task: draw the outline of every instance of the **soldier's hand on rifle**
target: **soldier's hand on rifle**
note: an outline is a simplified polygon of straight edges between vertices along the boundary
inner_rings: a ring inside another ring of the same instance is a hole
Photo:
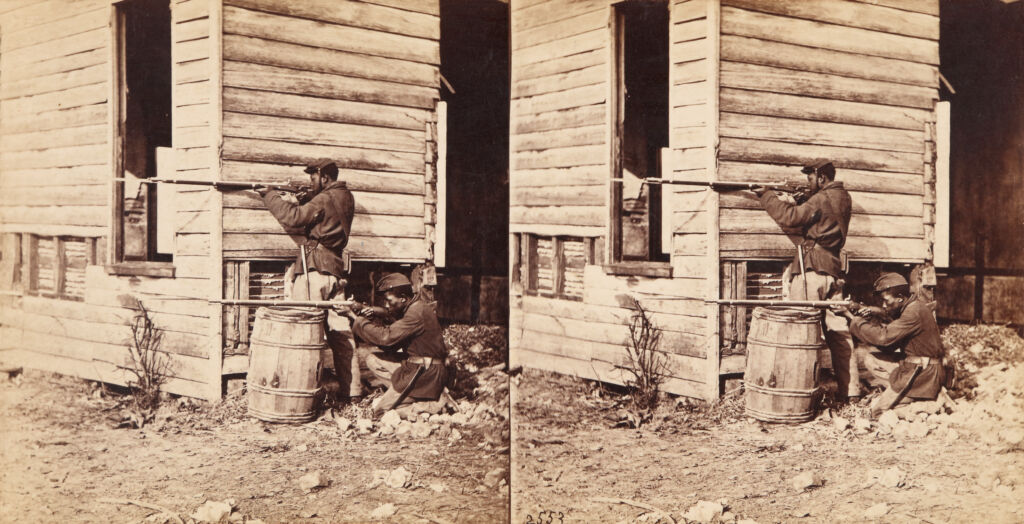
[[[769,189],[763,186],[755,186],[750,189],[753,193],[759,197],[760,197],[765,193],[769,190]]]
[[[356,317],[356,313],[347,305],[338,304],[338,305],[333,306],[334,311],[340,315],[347,317],[351,320]]]
[[[264,197],[271,189],[268,187],[262,186],[258,186],[254,188],[254,191],[258,193],[260,197]]]
[[[854,313],[846,306],[837,305],[835,306],[829,306],[832,312],[840,316],[842,316],[848,319],[853,319]]]

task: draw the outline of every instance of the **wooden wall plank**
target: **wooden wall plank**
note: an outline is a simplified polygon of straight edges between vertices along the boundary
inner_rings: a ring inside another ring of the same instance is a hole
[[[352,224],[351,235],[356,236],[402,237],[409,238],[423,238],[424,232],[424,225],[422,217],[416,216],[382,215],[372,215],[363,213],[356,216]],[[223,212],[223,228],[225,232],[256,233],[272,233],[281,234],[285,232],[276,219],[267,210],[229,208],[225,208]]]
[[[606,49],[609,38],[607,29],[603,27],[592,31],[518,50],[516,54],[515,63],[517,67],[545,61],[555,58],[570,56],[595,50]]]
[[[227,34],[223,38],[224,52],[224,59],[326,73],[338,74],[363,78],[430,87],[439,86],[439,71],[436,65],[412,62],[287,43],[264,39]]]
[[[855,27],[899,35],[903,35],[932,40],[939,40],[939,18],[935,16],[877,5],[839,0],[817,0],[813,2],[763,2],[755,0],[723,0],[723,6],[727,6],[809,20],[813,20],[851,27]]]
[[[425,87],[325,73],[306,71],[233,61],[226,61],[224,65],[224,86],[238,87],[340,100],[345,100],[432,109],[438,97],[437,87]]]
[[[558,56],[539,62],[528,64],[519,64],[517,55],[513,54],[512,59],[512,77],[515,82],[569,72],[605,63],[608,59],[608,52],[606,48],[602,48],[567,56]]]
[[[354,258],[368,258],[374,260],[402,260],[411,261],[425,258],[425,244],[422,238],[397,238],[366,236],[352,236],[345,250]],[[288,235],[225,233],[223,239],[223,250],[225,258],[251,258],[267,256],[274,257],[294,257],[297,252],[297,245]]]
[[[923,200],[922,195],[908,195],[872,192],[851,191],[852,209],[853,213],[869,215],[886,215],[920,217],[922,212]],[[760,202],[749,192],[743,191],[721,192],[721,204],[722,208],[756,209],[760,208]]]
[[[592,185],[607,184],[608,170],[602,165],[591,165],[589,166],[576,166],[568,168],[562,168],[531,170],[516,170],[511,173],[511,177],[514,182],[512,186],[516,188],[535,187],[540,187],[552,185],[572,186],[581,185]]]
[[[431,64],[440,64],[440,46],[437,40],[418,38],[361,28],[273,14],[228,6],[224,10],[224,24],[223,31],[227,34],[234,34],[302,45]]]
[[[936,89],[845,77],[819,73],[796,71],[764,66],[725,61],[721,65],[721,84],[723,88],[734,88],[860,102],[924,109],[930,109],[938,95]]]
[[[921,238],[857,237],[851,236],[847,240],[845,248],[851,258],[862,260],[897,261],[923,261],[926,255],[925,242]],[[725,233],[721,235],[722,257],[772,256],[785,257],[793,256],[795,248],[791,240],[784,235]]]
[[[344,169],[339,174],[339,180],[345,181],[348,187],[355,192],[370,192],[409,195],[423,195],[425,183],[423,175],[349,169]],[[221,176],[223,180],[238,181],[260,181],[274,183],[287,183],[294,182],[308,184],[308,175],[303,172],[305,162],[290,165],[257,163],[230,161],[223,161],[221,168]]]
[[[513,100],[512,104],[512,114],[516,117],[524,117],[528,115],[604,103],[608,95],[606,85],[599,84],[572,88],[562,91]]]
[[[410,195],[381,193],[359,192],[353,191],[356,214],[417,216],[422,218],[423,212],[423,198],[419,195]],[[257,209],[264,210],[265,206],[262,200],[255,193],[247,191],[232,191],[223,193],[223,208]]]
[[[849,227],[849,236],[880,236],[918,238],[923,238],[924,233],[920,215],[909,216],[876,215],[870,214],[853,214]],[[782,233],[781,228],[763,210],[755,209],[737,209],[723,208],[720,214],[721,232],[757,233]]]
[[[604,206],[533,206],[529,207],[513,206],[510,210],[510,224],[550,224],[596,226],[604,226],[607,212]]]
[[[605,155],[607,148],[603,145],[589,145],[557,148],[540,151],[528,151],[518,152],[513,155],[512,162],[513,169],[529,169],[566,168],[584,165],[599,165],[607,162]]]
[[[533,4],[514,11],[511,17],[511,27],[513,32],[518,33],[541,26],[553,25],[561,25],[565,21],[607,5],[605,0],[580,0],[566,3],[560,2],[546,2]]]
[[[722,6],[722,33],[759,38],[787,43],[859,54],[892,58],[934,65],[940,63],[937,41],[812,21],[767,14],[726,6]]]
[[[419,111],[406,108],[382,106],[378,104],[318,98],[295,95],[224,87],[224,110],[228,111],[290,117],[415,130],[422,130],[429,114],[425,111]]]
[[[520,133],[515,135],[512,140],[512,148],[513,152],[528,151],[540,151],[548,149],[579,146],[598,145],[603,144],[606,138],[607,130],[603,124],[583,127],[556,129],[556,130],[533,133]]]
[[[222,159],[231,160],[276,163],[302,163],[311,158],[333,157],[339,168],[348,168],[413,173],[424,173],[423,154],[405,153],[303,143],[293,143],[267,140],[227,137],[223,141]]]
[[[21,72],[26,75],[34,74],[32,65],[37,63],[69,56],[84,52],[107,47],[109,39],[109,29],[105,26],[99,28],[80,33],[53,38],[37,44],[5,52],[4,60],[13,71],[20,67],[29,67],[29,70]]]
[[[923,179],[921,175],[882,172],[848,169],[838,169],[836,176],[836,180],[844,183],[845,188],[850,191],[918,195],[923,195]],[[724,161],[719,164],[719,179],[725,181],[783,183],[787,182],[806,183],[806,176],[800,172],[801,165],[777,165]]]
[[[852,77],[937,88],[938,84],[938,70],[937,66],[907,61],[828,50],[775,42],[761,39],[730,35],[722,35],[721,42],[722,60],[764,65],[804,71],[835,74]]]
[[[748,115],[739,113],[720,112],[720,132],[722,137],[754,139],[878,150],[924,154],[924,130],[903,130],[797,119]]]
[[[720,143],[720,159],[781,164],[805,164],[817,158],[830,158],[837,168],[846,168],[907,173],[924,173],[923,155],[919,154],[804,144],[796,144],[780,142],[732,138],[724,137]]]
[[[608,190],[608,184],[580,186],[577,185],[571,186],[514,187],[510,194],[510,206],[555,206],[559,205],[580,206],[604,206],[607,198]]]
[[[545,131],[553,131],[588,126],[603,126],[606,116],[606,107],[602,104],[596,104],[542,113],[537,113],[513,119],[513,131],[512,139],[516,139],[521,135]]]
[[[314,20],[320,20],[333,23],[434,40],[438,40],[440,36],[440,24],[437,16],[405,10],[346,0],[305,0],[301,2],[293,2],[286,0],[225,0],[225,6],[232,6]]]
[[[870,103],[844,101],[751,90],[724,88],[720,92],[721,110],[730,112],[805,119],[810,120],[913,130],[923,130],[925,122],[929,119],[930,111],[923,109],[915,109]]]
[[[513,84],[512,95],[513,99],[522,98],[561,91],[572,88],[606,83],[608,79],[608,72],[605,63],[554,75],[525,80],[521,79]]]
[[[424,132],[399,129],[307,120],[293,118],[225,112],[223,118],[223,132],[225,137],[246,138],[339,146],[387,151],[408,152],[423,154],[426,149],[426,138]]]
[[[0,151],[27,151],[53,148],[100,144],[105,144],[107,140],[106,125],[88,125],[87,126],[60,128],[37,132],[7,135],[0,142]]]
[[[607,27],[609,16],[608,10],[603,6],[599,6],[592,11],[575,14],[569,21],[538,26],[530,29],[519,31],[516,35],[515,51],[553,41],[565,39],[587,32]]]

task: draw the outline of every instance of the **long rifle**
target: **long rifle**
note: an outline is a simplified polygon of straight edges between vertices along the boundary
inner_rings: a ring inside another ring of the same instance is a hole
[[[854,301],[801,300],[781,300],[759,299],[716,299],[714,300],[704,300],[707,302],[716,303],[726,306],[777,306],[827,308],[835,306],[851,308],[860,306],[860,304]]]
[[[658,178],[644,178],[639,180],[645,184],[678,185],[696,186],[709,187],[714,190],[721,191],[749,190],[759,187],[779,191],[794,193],[807,191],[807,186],[789,182],[783,183],[734,182],[724,181],[704,181],[682,180]],[[624,178],[612,178],[612,182],[622,183]]]
[[[248,299],[215,299],[208,302],[217,303],[229,306],[259,306],[282,307],[309,307],[329,309],[339,306],[349,307],[359,303],[351,300],[339,301],[311,300],[301,301],[303,300],[270,300]]]
[[[305,185],[294,183],[284,184],[253,181],[213,181],[189,179],[147,178],[132,179],[124,178],[115,178],[114,181],[133,181],[141,183],[152,184],[160,183],[190,185],[205,186],[209,186],[219,190],[253,190],[261,188],[265,188],[289,192],[298,193],[309,191],[310,187]]]

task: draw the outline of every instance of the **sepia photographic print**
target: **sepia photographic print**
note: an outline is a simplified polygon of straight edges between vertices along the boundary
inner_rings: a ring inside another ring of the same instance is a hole
[[[999,0],[0,0],[0,522],[251,523],[399,522],[404,523],[899,523],[1020,522],[1024,511],[1024,193],[1024,1]]]

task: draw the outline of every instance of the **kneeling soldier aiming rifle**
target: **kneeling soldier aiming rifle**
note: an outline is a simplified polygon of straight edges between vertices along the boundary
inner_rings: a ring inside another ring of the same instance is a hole
[[[435,310],[435,304],[424,299],[422,295],[413,293],[411,282],[401,273],[391,273],[377,281],[376,290],[384,294],[387,306],[385,318],[377,324],[370,317],[381,318],[383,311],[361,305],[336,307],[337,311],[350,319],[355,335],[380,349],[369,351],[359,350],[359,356],[372,374],[366,377],[371,384],[387,386],[387,391],[372,404],[375,414],[417,401],[438,401],[449,379],[446,364],[447,351]]]

